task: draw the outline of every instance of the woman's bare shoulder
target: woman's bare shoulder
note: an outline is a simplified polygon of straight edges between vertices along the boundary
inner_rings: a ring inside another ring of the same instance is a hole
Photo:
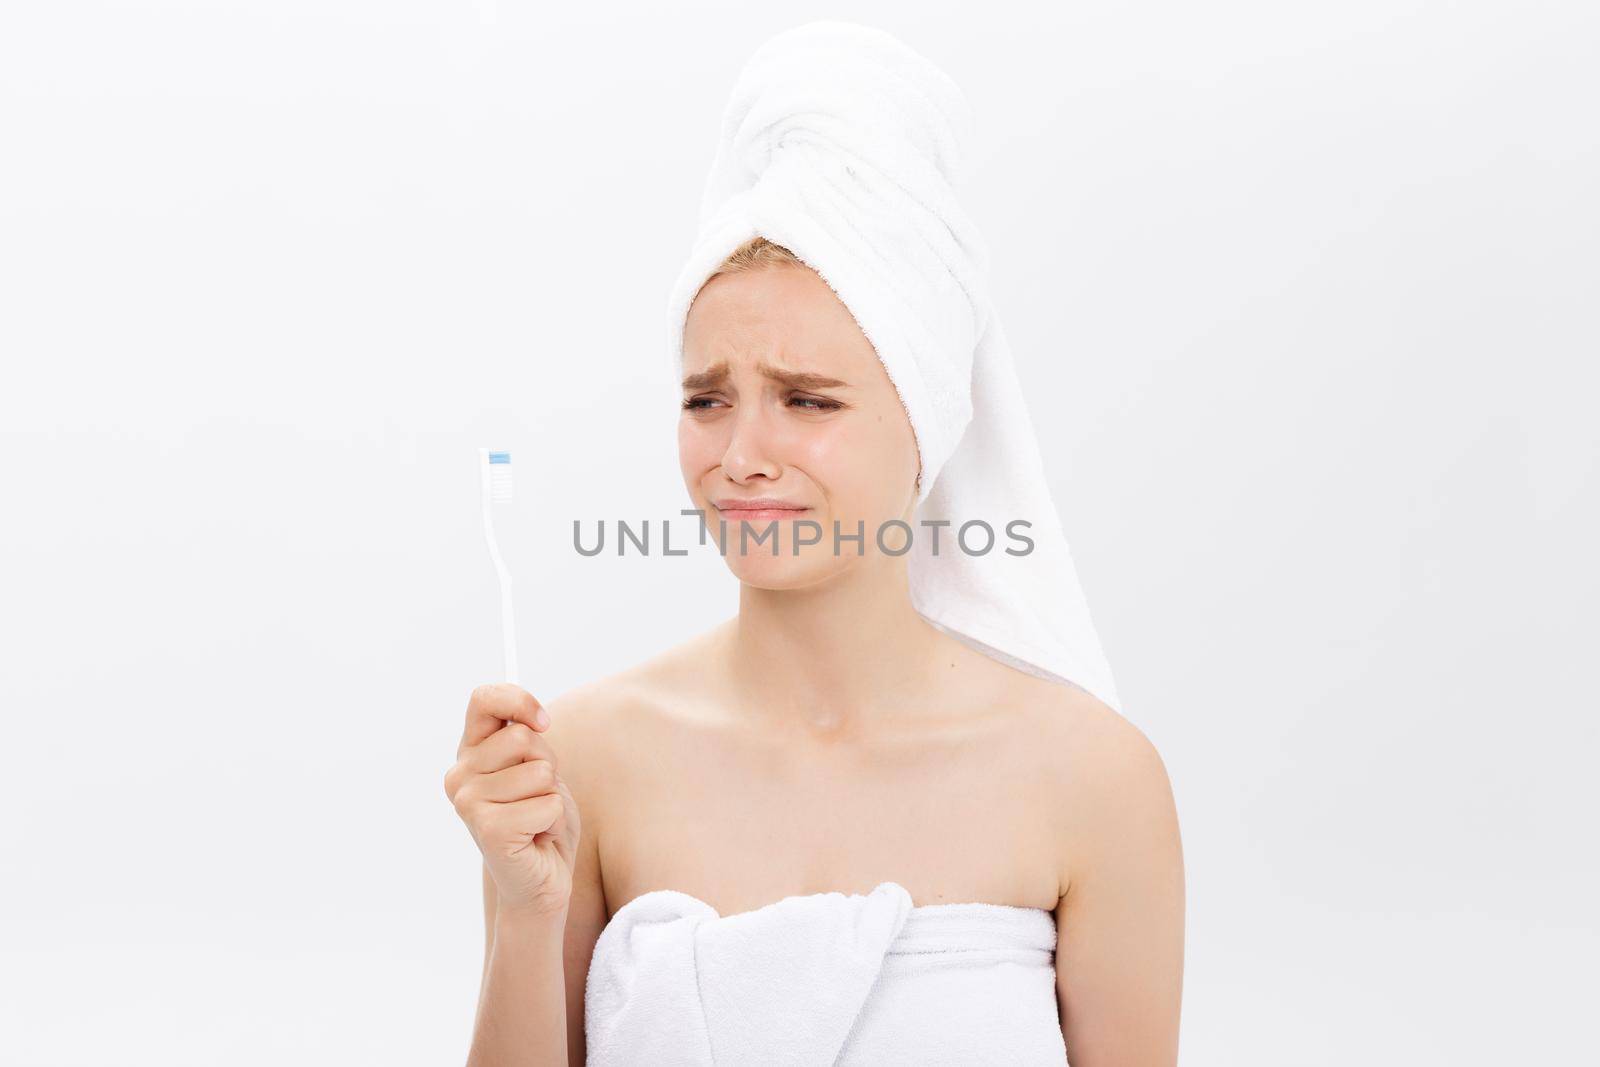
[[[547,735],[558,754],[569,749],[582,754],[577,758],[603,760],[618,738],[633,737],[668,726],[675,710],[694,696],[709,650],[721,634],[720,626],[695,635],[644,660],[609,674],[580,683],[543,702],[553,721]]]
[[[1126,841],[1153,824],[1172,824],[1176,819],[1172,789],[1165,762],[1149,736],[1125,716],[1083,690],[1061,686],[1043,704],[1051,724],[1047,729],[1046,758],[1053,759],[1059,809],[1066,817],[1064,851],[1069,867],[1077,867]],[[1070,884],[1076,871],[1063,871],[1063,884]]]
[[[1143,731],[1125,716],[1091,694],[1075,687],[1053,685],[1054,692],[1046,708],[1056,721],[1062,740],[1071,743],[1074,749],[1098,759],[1108,757],[1123,758],[1141,753],[1154,754],[1154,745]]]
[[[1146,733],[1126,717],[1086,691],[1056,684],[1039,702],[1040,730],[1047,739],[1040,751],[1057,764],[1058,778],[1068,795],[1062,799],[1075,803],[1112,797],[1131,789],[1148,789],[1166,786],[1166,771],[1161,756]]]

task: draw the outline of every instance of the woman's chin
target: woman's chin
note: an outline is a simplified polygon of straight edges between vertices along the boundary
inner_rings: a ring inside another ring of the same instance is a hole
[[[773,590],[796,589],[816,585],[843,571],[850,560],[819,551],[817,545],[801,549],[800,555],[781,554],[777,556],[755,552],[742,556],[730,551],[725,560],[730,570],[741,583],[758,588]]]

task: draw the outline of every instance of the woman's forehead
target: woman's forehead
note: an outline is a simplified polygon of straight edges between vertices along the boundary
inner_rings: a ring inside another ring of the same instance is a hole
[[[725,362],[730,369],[768,369],[828,376],[848,381],[884,375],[876,352],[848,309],[820,277],[808,268],[782,267],[715,277],[699,293],[690,311],[684,335],[684,373],[706,372]]]

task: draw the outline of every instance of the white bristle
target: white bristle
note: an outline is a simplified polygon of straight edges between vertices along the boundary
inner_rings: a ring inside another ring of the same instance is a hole
[[[489,463],[491,500],[495,503],[510,503],[513,497],[513,481],[512,468],[508,454],[496,453],[495,455],[505,455],[505,461]]]

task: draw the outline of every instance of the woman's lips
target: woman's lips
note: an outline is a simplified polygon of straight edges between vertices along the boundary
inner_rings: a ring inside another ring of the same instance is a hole
[[[766,497],[724,498],[710,501],[724,519],[733,520],[763,521],[793,519],[809,511],[809,507],[793,504],[780,498]]]
[[[807,512],[810,508],[718,508],[719,514],[730,520],[764,521],[773,520],[793,519]]]

